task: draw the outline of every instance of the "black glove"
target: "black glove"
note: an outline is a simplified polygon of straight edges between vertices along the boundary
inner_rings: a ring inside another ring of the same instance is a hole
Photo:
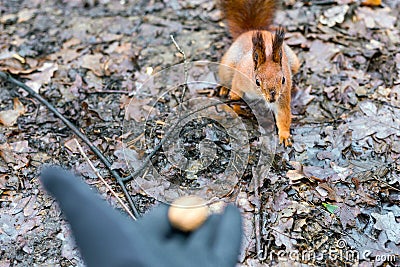
[[[48,167],[41,172],[41,180],[44,186],[56,199],[70,224],[77,244],[86,263],[90,267],[120,267],[125,266],[130,267],[143,266],[156,267],[161,266],[174,267],[235,266],[240,248],[241,234],[241,218],[238,209],[233,206],[228,206],[222,215],[211,215],[199,229],[191,233],[184,233],[172,228],[167,218],[168,206],[160,205],[147,215],[135,222],[131,219],[110,207],[107,203],[99,198],[90,188],[71,173],[59,167]]]

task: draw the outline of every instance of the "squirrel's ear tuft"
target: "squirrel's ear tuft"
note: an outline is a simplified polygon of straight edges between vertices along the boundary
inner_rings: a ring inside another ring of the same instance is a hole
[[[266,59],[265,48],[266,50],[265,44],[262,33],[261,31],[256,31],[253,35],[252,39],[253,49],[253,53],[254,69],[256,70],[261,64],[265,63]]]
[[[282,58],[282,47],[285,36],[285,32],[283,28],[281,27],[279,27],[276,31],[274,37],[273,36],[272,49],[272,60],[277,63],[281,64]]]

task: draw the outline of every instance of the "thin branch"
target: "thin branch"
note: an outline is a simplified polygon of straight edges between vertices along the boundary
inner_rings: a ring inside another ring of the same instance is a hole
[[[81,154],[85,159],[96,175],[103,183],[107,188],[113,195],[117,200],[123,208],[132,218],[132,219],[137,220],[137,219],[132,213],[129,209],[118,196],[115,192],[111,187],[104,179],[100,174],[93,164],[84,151],[82,147],[76,138],[74,138],[74,140]]]
[[[85,94],[129,94],[130,92],[131,91],[121,90],[101,90],[89,91],[85,91],[81,90],[80,92],[81,92]]]
[[[394,190],[400,192],[400,189],[395,187],[384,181],[380,179],[375,175],[373,175],[372,178],[381,183]]]
[[[288,234],[282,232],[272,227],[267,225],[266,227],[267,227],[272,230],[280,234],[289,238],[290,239],[295,240],[297,239],[293,237]]]
[[[79,137],[99,158],[107,168],[114,177],[119,185],[120,185],[136,218],[141,216],[132,200],[129,193],[126,188],[122,178],[115,170],[111,168],[112,165],[109,161],[101,152],[97,147],[93,145],[91,141],[72,123],[64,117],[61,113],[39,94],[32,89],[24,83],[17,80],[10,75],[4,72],[0,71],[0,77],[9,82],[23,89],[45,106],[57,117],[68,127],[71,129],[73,133]]]
[[[183,61],[184,67],[184,86],[180,101],[180,103],[183,103],[183,100],[185,95],[188,88],[188,84],[187,86],[188,80],[188,73],[187,60],[186,56],[184,52],[181,48],[177,43],[174,38],[173,35],[170,35],[170,37],[175,46],[180,54],[182,54],[184,62]]]

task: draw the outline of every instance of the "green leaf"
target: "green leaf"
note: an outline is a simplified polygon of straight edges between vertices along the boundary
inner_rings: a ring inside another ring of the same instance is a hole
[[[338,206],[327,203],[322,203],[322,204],[328,211],[329,212],[332,214],[338,209]]]

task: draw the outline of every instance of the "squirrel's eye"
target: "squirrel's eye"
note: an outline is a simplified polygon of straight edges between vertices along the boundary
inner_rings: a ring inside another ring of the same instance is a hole
[[[255,80],[257,81],[255,81],[257,86],[260,86],[260,83],[258,79]]]
[[[285,83],[286,80],[284,76],[282,79],[282,84],[286,84]]]

